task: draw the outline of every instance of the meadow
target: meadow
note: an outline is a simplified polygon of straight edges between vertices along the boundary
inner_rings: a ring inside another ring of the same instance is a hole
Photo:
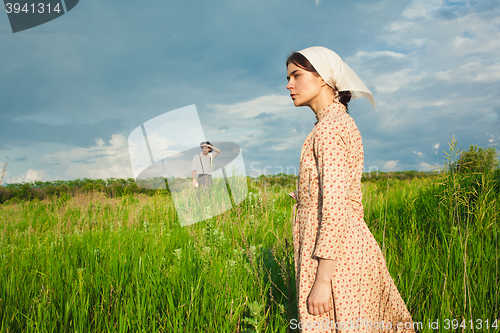
[[[296,178],[292,176],[248,178],[250,194],[239,206],[208,220],[184,227],[180,226],[171,195],[160,191],[151,196],[144,194],[126,194],[113,198],[97,190],[39,200],[5,202],[0,207],[0,332],[294,332],[290,321],[297,318],[291,225],[293,201],[288,195]],[[430,177],[406,179],[380,177],[362,182],[365,220],[386,257],[388,268],[415,322],[423,323],[418,328],[423,332],[500,332],[500,311],[498,221],[500,210],[498,172],[459,174],[450,170]]]

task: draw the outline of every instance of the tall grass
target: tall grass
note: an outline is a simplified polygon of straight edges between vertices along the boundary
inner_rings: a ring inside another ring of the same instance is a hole
[[[251,192],[241,205],[211,219],[185,227],[180,226],[170,195],[130,195],[112,199],[96,192],[74,196],[62,196],[51,200],[13,203],[0,206],[0,332],[76,332],[99,331],[122,332],[290,332],[290,319],[297,318],[291,225],[292,200],[280,188],[251,184]],[[422,332],[431,331],[429,324],[439,319],[439,332],[471,331],[471,319],[475,331],[499,331],[490,326],[499,316],[498,262],[500,258],[498,247],[499,194],[494,190],[497,181],[490,172],[475,177],[475,186],[465,187],[469,176],[447,172],[437,179],[427,178],[363,183],[365,220],[380,245],[384,245],[388,268],[415,321],[423,323]],[[452,329],[452,319],[460,323],[466,321],[467,327]],[[483,321],[483,329],[478,329],[478,318]]]
[[[255,327],[260,331],[271,328],[286,327],[286,316],[273,316],[271,310],[275,308],[282,314],[291,309],[275,291],[283,288],[283,280],[278,276],[290,277],[290,265],[280,269],[278,262],[283,263],[282,256],[288,255],[275,239],[284,235],[274,224],[283,224],[288,214],[283,212],[279,220],[272,218],[269,212],[273,212],[272,201],[255,196],[236,209],[211,220],[183,228],[178,224],[171,198],[157,195],[150,199],[145,196],[125,197],[120,200],[107,198],[95,193],[62,200],[13,204],[2,207],[0,246],[0,275],[0,305],[1,331],[101,331],[226,332],[243,331],[244,327]]]
[[[8,164],[8,160],[7,159],[5,163],[4,163],[2,172],[0,176],[0,184],[4,183],[3,182],[4,177],[6,172],[6,169]]]

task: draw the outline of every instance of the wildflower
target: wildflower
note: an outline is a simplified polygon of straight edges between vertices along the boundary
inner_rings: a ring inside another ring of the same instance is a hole
[[[175,257],[179,260],[181,259],[182,252],[182,248],[178,248],[180,249],[175,249],[174,252]]]

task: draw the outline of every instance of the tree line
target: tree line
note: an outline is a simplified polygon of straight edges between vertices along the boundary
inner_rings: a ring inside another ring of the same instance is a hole
[[[39,181],[20,183],[12,183],[0,187],[0,203],[61,198],[67,198],[79,194],[96,192],[103,193],[109,197],[119,197],[134,194],[144,194],[151,196],[158,192],[165,195],[169,195],[168,181],[165,181],[165,189],[159,190],[146,188],[138,186],[134,178],[122,179],[112,178],[104,179],[94,179],[85,178],[72,180]],[[400,171],[363,173],[361,182],[376,182],[383,186],[390,180],[408,180],[438,176],[440,172],[450,172],[463,175],[464,186],[472,188],[476,187],[481,177],[486,173],[493,173],[492,179],[497,180],[495,186],[496,192],[500,193],[500,172],[498,156],[494,147],[484,148],[471,145],[468,151],[458,151],[456,160],[450,162],[444,170],[439,171]],[[254,185],[273,186],[278,185],[284,187],[297,184],[297,176],[280,173],[273,175],[261,175],[256,178],[247,177],[248,183]]]

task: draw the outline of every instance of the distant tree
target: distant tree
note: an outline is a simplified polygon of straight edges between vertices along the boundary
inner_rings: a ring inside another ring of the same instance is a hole
[[[478,147],[475,145],[471,145],[468,151],[462,151],[459,157],[454,166],[456,171],[463,173],[481,173],[487,171],[491,171],[499,167],[499,162],[496,151],[495,147],[485,148]]]
[[[9,199],[11,196],[11,195],[10,191],[6,188],[2,186],[0,186],[0,203],[2,203]]]

